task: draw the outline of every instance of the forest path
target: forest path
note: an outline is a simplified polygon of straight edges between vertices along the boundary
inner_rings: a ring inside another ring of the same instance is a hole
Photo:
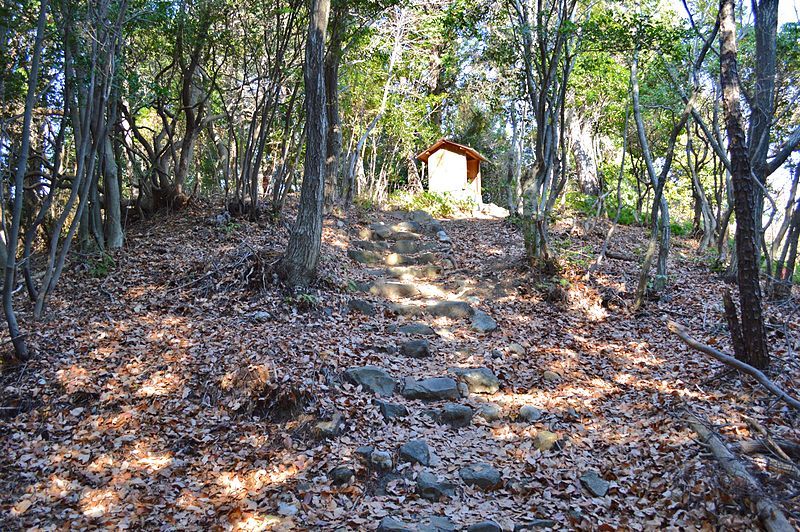
[[[447,232],[441,223],[418,211],[401,221],[373,222],[360,230],[347,255],[362,266],[366,280],[357,286],[370,300],[355,296],[349,303],[351,310],[379,320],[383,329],[380,361],[346,369],[346,379],[370,395],[383,420],[364,431],[362,445],[354,448],[356,484],[369,478],[363,506],[381,520],[379,530],[504,530],[572,527],[595,528],[604,523],[662,523],[647,494],[669,490],[669,480],[657,472],[659,468],[685,472],[676,453],[660,453],[657,465],[639,449],[675,445],[685,436],[670,430],[672,423],[661,407],[671,401],[662,396],[657,376],[651,373],[658,359],[630,332],[603,322],[607,312],[597,300],[566,305],[567,290],[557,282],[543,279],[547,301],[529,297],[530,285],[519,271],[521,244],[500,219],[466,220],[450,223],[458,237]]]
[[[320,281],[304,293],[288,293],[262,270],[285,250],[289,224],[216,219],[208,209],[134,224],[127,235],[130,248],[106,276],[95,276],[77,262],[51,304],[51,320],[29,337],[37,355],[27,366],[2,375],[0,437],[7,451],[0,461],[0,530],[38,527],[235,530],[375,530],[454,530],[591,529],[691,529],[707,524],[728,529],[753,529],[754,522],[718,487],[713,463],[703,456],[681,418],[684,403],[717,424],[728,439],[747,430],[741,414],[754,415],[765,425],[782,412],[764,395],[737,379],[714,379],[717,364],[687,350],[664,327],[665,319],[678,317],[695,331],[713,331],[720,319],[715,304],[722,286],[681,242],[675,242],[670,268],[675,278],[662,302],[650,302],[634,317],[624,309],[639,275],[637,264],[609,259],[590,283],[583,281],[586,265],[598,252],[604,233],[583,230],[578,223],[560,222],[552,227],[552,247],[560,262],[558,273],[534,273],[525,262],[521,233],[506,220],[488,217],[433,221],[419,214],[352,211],[347,219],[325,218]],[[646,238],[642,229],[619,227],[612,249],[639,256]]]

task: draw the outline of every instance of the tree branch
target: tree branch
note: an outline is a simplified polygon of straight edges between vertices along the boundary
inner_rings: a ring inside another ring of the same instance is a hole
[[[770,380],[763,372],[716,349],[700,342],[692,338],[683,326],[673,321],[669,321],[666,326],[671,332],[675,334],[686,344],[691,347],[724,363],[725,364],[751,376],[770,392],[781,399],[794,409],[800,410],[800,401],[787,393],[777,385]]]
[[[718,435],[713,432],[708,426],[692,413],[687,411],[687,420],[689,427],[697,433],[703,443],[707,445],[725,472],[732,477],[742,482],[747,486],[746,497],[751,500],[757,514],[765,528],[771,532],[787,532],[795,530],[784,514],[781,508],[766,495],[760,483],[745,467],[728,448]]]

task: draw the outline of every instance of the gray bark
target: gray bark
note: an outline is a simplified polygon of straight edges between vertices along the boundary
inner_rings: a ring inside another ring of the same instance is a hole
[[[28,77],[28,82],[22,131],[22,141],[17,160],[17,165],[14,181],[14,193],[10,231],[6,239],[6,257],[3,288],[3,308],[9,330],[9,335],[17,357],[21,360],[26,360],[30,357],[24,336],[21,333],[13,306],[13,298],[16,268],[16,258],[22,215],[24,180],[27,169],[30,146],[31,125],[36,101],[36,92],[41,59],[48,5],[48,0],[41,0],[30,70]]]
[[[324,48],[331,0],[312,0],[305,59],[304,74],[306,89],[306,130],[307,138],[304,173],[298,214],[291,233],[286,252],[280,267],[284,281],[291,287],[307,286],[315,277],[320,255],[324,194],[325,158],[327,147],[327,120],[325,109]]]

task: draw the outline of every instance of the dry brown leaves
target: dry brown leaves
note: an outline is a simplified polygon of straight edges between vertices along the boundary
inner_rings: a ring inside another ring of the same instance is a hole
[[[583,281],[583,268],[600,246],[602,235],[575,236],[566,225],[554,228],[554,242],[564,258],[559,280],[528,274],[518,231],[503,221],[482,219],[446,221],[457,269],[431,285],[443,294],[467,296],[496,319],[501,329],[487,336],[473,332],[466,321],[425,318],[443,334],[432,340],[433,358],[408,360],[386,348],[403,340],[390,326],[413,320],[381,311],[374,317],[347,313],[348,287],[376,276],[345,257],[356,220],[326,220],[321,285],[303,294],[287,294],[272,285],[261,291],[242,284],[241,272],[256,249],[276,257],[286,243],[286,227],[240,222],[240,228],[225,232],[207,222],[210,213],[204,211],[145,222],[132,229],[116,270],[104,279],[94,279],[75,267],[63,280],[47,320],[30,331],[35,361],[3,374],[1,435],[5,451],[0,459],[1,528],[118,527],[158,529],[369,529],[388,514],[412,524],[429,515],[447,515],[460,526],[491,518],[506,525],[529,518],[552,518],[559,528],[613,529],[696,528],[751,529],[754,517],[741,509],[734,489],[720,488],[713,462],[704,456],[679,417],[685,403],[709,417],[731,441],[751,436],[742,416],[751,414],[781,438],[799,438],[789,412],[740,376],[722,374],[716,363],[686,349],[666,332],[664,320],[676,317],[707,342],[728,347],[720,313],[721,282],[698,260],[690,243],[680,243],[672,256],[669,301],[651,302],[639,316],[630,316],[618,305],[608,305],[607,292],[622,301],[631,293],[639,270],[635,263],[608,260],[590,285]],[[397,378],[441,376],[452,366],[488,366],[500,377],[503,389],[492,397],[473,396],[461,402],[477,409],[488,400],[500,406],[504,418],[490,424],[478,418],[466,429],[443,428],[423,413],[430,406],[395,396],[412,410],[408,418],[386,425],[369,395],[340,379],[345,367],[377,364]],[[429,469],[459,486],[455,501],[432,503],[417,496],[413,479],[422,466],[399,465],[394,474],[382,476],[366,467],[354,453],[362,444],[394,452],[400,444],[414,438],[425,439],[436,457]],[[795,309],[785,306],[769,309],[776,378],[787,388],[799,380],[793,345],[799,327]],[[457,469],[472,462],[490,462],[504,475],[504,488],[489,493],[462,486]],[[641,230],[620,228],[613,249],[635,254],[644,244]],[[774,476],[768,479],[787,507],[798,513],[797,485]],[[578,479],[591,469],[611,483],[606,497],[592,497]],[[346,430],[336,438],[318,438],[313,425],[341,414]],[[327,471],[343,463],[356,469],[356,479],[346,486],[332,486]],[[561,446],[542,453],[532,445],[538,431],[547,429],[561,437]],[[518,408],[526,403],[545,412],[535,424],[516,422]],[[553,282],[567,293],[566,301],[546,301]],[[561,377],[545,380],[545,370]]]

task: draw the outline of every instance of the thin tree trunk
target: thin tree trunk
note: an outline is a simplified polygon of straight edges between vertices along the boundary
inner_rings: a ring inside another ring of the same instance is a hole
[[[759,369],[767,369],[770,360],[763,320],[758,260],[756,212],[756,194],[740,108],[740,91],[737,61],[736,26],[734,16],[735,0],[720,0],[720,56],[721,80],[734,194],[734,205],[737,223],[736,236],[736,247],[738,270],[737,275],[740,297],[742,334],[747,352],[745,362]]]
[[[327,146],[327,120],[325,109],[324,48],[331,0],[312,0],[305,59],[304,72],[306,91],[306,128],[307,138],[304,173],[298,214],[288,244],[286,253],[281,263],[280,268],[284,281],[291,287],[306,286],[315,278],[320,253],[324,195],[325,157]]]
[[[22,214],[23,201],[24,179],[27,169],[30,141],[31,125],[36,99],[36,92],[47,16],[48,0],[41,0],[30,71],[28,77],[28,83],[21,136],[22,140],[18,158],[14,182],[14,193],[11,226],[6,242],[6,255],[5,272],[3,288],[3,308],[8,326],[11,341],[18,359],[26,361],[29,357],[27,345],[24,337],[21,333],[13,306],[13,298],[16,268],[16,258]]]

